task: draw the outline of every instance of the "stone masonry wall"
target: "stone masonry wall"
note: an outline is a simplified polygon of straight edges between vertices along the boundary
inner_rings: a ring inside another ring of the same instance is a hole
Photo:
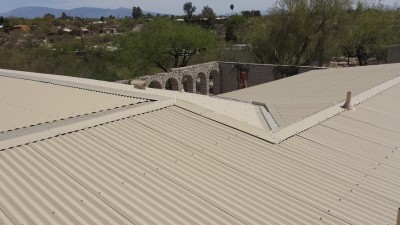
[[[269,82],[275,80],[275,74],[273,71],[277,65],[265,64],[247,64],[249,68],[248,77],[248,87],[249,87]],[[221,82],[221,90],[220,94],[236,90],[238,89],[237,72],[233,67],[237,63],[231,62],[219,62]],[[312,70],[322,69],[324,68],[318,67],[299,67],[299,74]]]
[[[186,67],[171,69],[171,72],[145,76],[141,77],[141,80],[145,80],[148,86],[152,81],[157,81],[164,90],[167,82],[170,78],[172,85],[172,90],[181,91],[185,86],[187,92],[196,93],[196,81],[200,80],[200,94],[209,95],[210,75],[213,77],[213,95],[217,95],[236,90],[238,89],[238,71],[234,69],[234,65],[238,63],[230,62],[211,62],[209,63],[199,64]],[[281,76],[276,76],[274,69],[279,65],[263,64],[247,64],[249,69],[248,76],[248,87],[265,83],[281,78]],[[298,73],[303,73],[311,70],[324,69],[320,67],[298,67]],[[278,66],[282,68],[286,66]]]
[[[390,63],[400,63],[400,45],[391,45],[393,46],[389,46],[388,51],[388,57],[387,62]]]

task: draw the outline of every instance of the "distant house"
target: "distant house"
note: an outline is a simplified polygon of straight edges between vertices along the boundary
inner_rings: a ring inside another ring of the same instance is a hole
[[[72,31],[72,30],[68,28],[64,28],[63,31],[65,33],[71,33]]]

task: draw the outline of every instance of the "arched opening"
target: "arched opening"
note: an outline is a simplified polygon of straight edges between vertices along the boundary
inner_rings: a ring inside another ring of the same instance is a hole
[[[185,92],[194,93],[194,82],[193,77],[189,75],[185,75],[184,77],[183,75],[182,82],[183,88]]]
[[[152,80],[148,86],[149,88],[162,89],[162,86],[160,82],[155,80],[153,80],[153,82]]]
[[[196,82],[196,93],[201,93],[199,94],[207,95],[208,93],[208,81],[206,75],[204,73],[200,73],[197,75]]]
[[[221,93],[221,78],[218,71],[214,70],[213,69],[210,73],[209,78],[209,93],[213,95],[217,95]]]
[[[179,91],[179,85],[178,81],[174,78],[169,78],[166,82],[165,88],[166,90],[170,90]]]

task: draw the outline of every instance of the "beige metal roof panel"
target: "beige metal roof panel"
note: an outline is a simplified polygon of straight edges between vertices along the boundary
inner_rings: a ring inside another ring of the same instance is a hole
[[[169,106],[170,102],[154,111],[144,110],[142,114],[130,117],[129,111],[108,115],[78,124],[71,124],[52,129],[59,136],[40,140],[29,144],[0,151],[0,221],[9,219],[15,224],[27,223],[36,224],[257,224],[395,224],[397,213],[400,203],[400,153],[398,149],[400,137],[399,124],[389,120],[398,121],[400,104],[397,100],[400,89],[398,85],[358,105],[355,111],[339,111],[326,121],[309,127],[304,131],[278,144],[274,145],[240,130],[240,126],[233,128],[190,111],[190,107]],[[295,118],[287,107],[285,117]],[[333,100],[326,92],[322,92],[323,99]],[[312,98],[302,98],[303,102],[312,104]],[[339,74],[345,82],[351,82],[348,77]],[[137,111],[152,104],[131,110]],[[355,82],[361,84],[365,81]]]
[[[160,116],[169,110],[162,110],[149,114],[133,117],[131,121],[126,120],[87,130],[96,137],[103,140],[108,144],[165,175],[169,179],[202,198],[236,218],[248,224],[307,224],[320,223],[319,217],[323,217],[324,223],[331,223],[336,220],[326,216],[322,213],[295,199],[259,182],[227,165],[203,153],[206,149],[198,149],[203,145],[195,140],[189,146],[180,142],[186,139],[178,141],[147,127],[150,126],[144,117],[150,116],[154,113],[155,123],[167,118],[171,121],[179,121],[172,117],[165,117]],[[138,133],[147,137],[139,142],[135,138]],[[168,132],[176,133],[175,127],[169,126]],[[141,148],[148,146],[146,150]],[[191,124],[184,123],[189,127]],[[165,140],[169,140],[167,145]]]
[[[344,100],[346,96],[346,91],[351,91],[356,95],[380,84],[384,82],[399,76],[400,64],[386,64],[382,65],[347,68],[340,68],[310,71],[306,73],[264,84],[224,94],[220,96],[241,100],[250,101],[265,102],[270,109],[273,116],[277,118],[281,127],[287,126],[295,122],[336,104]],[[298,106],[304,103],[304,107]]]
[[[192,113],[178,107],[174,106],[107,124],[4,151],[9,154],[15,154],[15,158],[5,159],[10,162],[17,160],[20,154],[33,150],[56,168],[124,217],[136,224],[166,223],[181,224],[239,223],[258,224],[393,224],[398,206],[397,194],[389,195],[400,188],[396,181],[400,176],[396,168],[389,165],[379,173],[373,174],[374,159],[356,157],[356,152],[352,154],[344,154],[332,148],[298,136],[292,138],[279,145],[272,145],[259,139]],[[9,212],[18,211],[14,202],[3,205]],[[24,209],[22,217],[28,218],[33,209]],[[32,163],[26,159],[17,162],[16,167]],[[22,190],[14,195],[22,198],[28,194]],[[316,134],[328,132],[323,130],[316,130]],[[36,158],[29,157],[35,163],[39,163]],[[16,176],[20,176],[20,170],[15,170]],[[0,196],[8,196],[9,192]],[[39,187],[32,187],[33,191]],[[386,176],[389,171],[392,175]],[[333,130],[320,126],[324,129]]]
[[[0,77],[0,116],[1,114],[0,132],[37,124],[85,114],[114,108],[146,101],[143,99],[138,99],[100,93],[97,92],[49,84],[33,81],[4,77]]]
[[[233,130],[229,131],[221,126],[217,128],[204,121],[193,122],[199,118],[187,121],[186,117],[193,117],[183,111],[178,114],[174,114],[165,110],[165,116],[152,117],[152,115],[145,115],[134,119],[166,135],[172,131],[176,139],[186,144],[194,143],[207,155],[271,187],[276,188],[285,193],[326,212],[330,212],[337,217],[354,224],[378,224],[384,221],[390,223],[396,215],[391,213],[390,209],[397,208],[397,204],[381,196],[365,191],[346,197],[355,184],[352,179],[356,178],[353,171],[347,171],[343,173],[329,173],[295,158],[288,157],[278,147],[268,145],[254,138],[250,140],[244,135]],[[184,122],[190,126],[179,126],[178,122],[174,123],[174,121]],[[371,211],[369,201],[374,203],[375,209]],[[161,127],[168,127],[171,131],[162,131]],[[351,177],[351,179],[343,179],[344,174]],[[289,151],[295,151],[299,147],[295,146]],[[306,145],[304,149],[308,149],[310,145]],[[362,178],[362,172],[357,175]],[[195,131],[189,127],[196,127]],[[368,164],[361,169],[368,168]],[[338,199],[343,199],[343,203]]]
[[[0,224],[7,225],[13,225],[13,224],[7,216],[1,211],[0,212]]]
[[[35,163],[44,164],[49,163],[82,187],[124,217],[136,224],[234,224],[242,222],[249,224],[345,224],[345,223],[275,188],[265,184],[235,168],[203,153],[193,141],[190,145],[170,138],[141,123],[148,114],[157,119],[165,119],[171,123],[182,122],[189,126],[199,122],[185,119],[186,115],[197,116],[184,110],[177,110],[187,112],[183,114],[167,109],[158,111],[84,130],[41,141],[18,148],[9,149],[1,153],[12,154],[12,158],[0,157],[14,166],[4,164],[6,176],[10,173],[17,177],[22,176],[22,167],[36,168]],[[27,190],[23,189],[11,195],[19,197],[1,207],[8,212],[19,212],[22,219],[31,219],[39,223],[44,220],[33,216],[45,214],[46,208],[40,208],[38,212],[31,208],[20,209],[14,204],[23,204],[23,198],[30,195],[40,187],[32,186]],[[47,195],[37,204],[42,205],[47,201],[54,202],[54,189]],[[40,160],[33,157],[21,158],[21,154],[34,151]],[[210,122],[215,128],[222,127],[231,133],[236,131],[214,122]],[[171,113],[179,117],[183,116],[182,121],[172,120]],[[58,210],[56,215],[67,217],[64,211]],[[220,145],[210,144],[218,147],[215,149],[204,148],[204,151],[217,150]],[[44,185],[52,185],[53,179],[49,179]],[[169,131],[173,133],[178,132],[171,126]],[[10,183],[10,189],[19,183]],[[9,192],[0,194],[9,198]],[[251,140],[251,136],[240,134]],[[50,168],[47,173],[55,173]],[[58,175],[50,174],[49,178]],[[15,167],[15,172],[9,170]],[[200,117],[196,119],[208,120]],[[66,200],[60,200],[61,204]],[[53,206],[49,203],[49,209]]]
[[[65,174],[58,168],[28,146],[23,147],[7,151],[0,151],[0,208],[14,224],[130,224],[130,222],[124,218],[70,177]]]
[[[339,116],[327,121],[322,124],[329,127],[346,133],[346,134],[358,137],[369,140],[394,149],[400,147],[400,134],[380,127],[369,124],[368,123],[373,121],[367,121],[365,122],[353,119],[343,116]]]
[[[113,209],[135,224],[218,224],[237,224],[239,221],[178,186],[158,173],[156,169],[148,166],[104,143],[86,132],[82,132],[51,139],[47,141],[34,143],[30,146],[69,176],[99,198]]]
[[[287,141],[282,145],[285,149],[281,151],[287,151],[292,157],[307,163],[310,166],[329,174],[334,178],[346,181],[353,185],[346,191],[351,192],[360,189],[364,192],[371,198],[384,200],[390,202],[400,205],[400,191],[395,191],[400,188],[398,181],[400,174],[399,168],[388,163],[389,160],[384,157],[375,159],[366,158],[361,155],[357,155],[356,149],[352,147],[360,147],[369,146],[367,142],[354,138],[353,142],[357,142],[351,147],[331,147],[332,146],[337,146],[338,140],[333,140],[329,143],[316,141],[316,143],[309,140],[296,137]],[[399,153],[390,153],[389,158],[398,162],[399,158]],[[324,133],[334,135],[334,133],[320,131],[323,135]],[[382,146],[378,147],[380,148],[372,150],[377,152],[381,150]],[[296,147],[296,151],[291,150]],[[382,203],[382,200],[377,200]]]

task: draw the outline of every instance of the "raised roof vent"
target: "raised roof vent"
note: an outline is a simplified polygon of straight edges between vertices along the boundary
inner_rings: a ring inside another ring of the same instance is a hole
[[[354,103],[353,105],[352,98],[352,92],[347,92],[347,94],[346,101],[342,107],[343,108],[347,110],[355,110]]]

